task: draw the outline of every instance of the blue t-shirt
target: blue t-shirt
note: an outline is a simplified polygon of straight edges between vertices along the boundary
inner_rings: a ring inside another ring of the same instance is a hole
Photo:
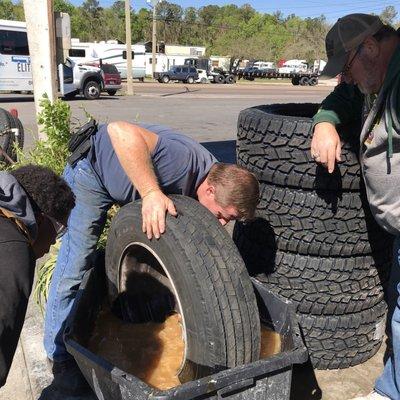
[[[214,156],[196,141],[182,134],[164,126],[147,124],[136,124],[158,135],[158,140],[155,148],[151,155],[154,170],[161,188],[165,194],[181,194],[192,197],[196,197],[196,190],[207,175],[212,165],[218,161]],[[94,170],[102,184],[116,202],[122,205],[139,198],[140,196],[123,169],[112,146],[107,130],[107,125],[100,125],[97,133],[91,138],[92,144],[88,157]]]

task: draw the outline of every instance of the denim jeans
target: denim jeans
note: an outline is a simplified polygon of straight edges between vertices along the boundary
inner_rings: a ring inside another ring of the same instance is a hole
[[[97,241],[103,230],[106,220],[108,210],[114,202],[105,188],[100,184],[87,158],[81,160],[73,167],[67,165],[64,171],[64,177],[74,193],[76,204],[69,217],[67,231],[62,238],[61,245],[51,283],[46,309],[44,340],[45,349],[48,357],[55,361],[65,361],[71,357],[67,352],[63,340],[63,332],[65,328],[65,322],[74,302],[75,297],[84,274],[90,265],[90,258],[96,248]]]
[[[390,334],[391,338],[392,350],[385,364],[383,372],[377,380],[375,384],[375,390],[379,393],[393,400],[400,400],[400,236],[397,236],[394,243],[393,252],[393,262],[391,271],[390,284],[388,288],[388,295],[387,297],[389,309],[389,317],[391,314],[391,330]]]

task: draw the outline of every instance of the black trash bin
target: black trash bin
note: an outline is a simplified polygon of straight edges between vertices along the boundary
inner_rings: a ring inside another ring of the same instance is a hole
[[[297,321],[293,312],[288,305],[277,298],[256,280],[252,280],[259,299],[265,305],[264,309],[273,325],[274,330],[281,335],[281,353],[249,364],[229,369],[195,381],[188,382],[168,390],[159,390],[151,387],[138,378],[126,372],[111,364],[101,357],[88,350],[87,344],[94,328],[96,319],[106,296],[106,285],[104,272],[97,268],[92,268],[86,274],[78,292],[73,308],[68,319],[65,334],[65,340],[68,351],[73,355],[85,377],[100,400],[126,400],[130,399],[141,400],[180,400],[230,399],[239,400],[289,400],[293,365],[304,363],[309,357],[301,336]]]

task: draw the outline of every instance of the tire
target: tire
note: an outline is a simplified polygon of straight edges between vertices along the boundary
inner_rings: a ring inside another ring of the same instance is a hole
[[[99,98],[100,96],[100,86],[98,82],[94,81],[89,81],[85,83],[84,90],[83,89],[84,97],[88,100],[95,100]]]
[[[15,143],[23,145],[24,137],[24,133],[22,125],[18,119],[13,117],[9,112],[1,108],[0,109],[0,146],[4,151],[13,161],[17,161],[17,158],[14,147]],[[12,130],[15,129],[22,129],[22,135],[18,139],[18,143],[15,136]],[[9,163],[7,159],[0,154],[0,161],[2,162]]]
[[[145,79],[143,78],[145,77],[142,77],[138,79],[140,83],[141,81],[143,83]]]
[[[215,83],[220,84],[224,83],[225,81],[225,79],[223,75],[217,75],[213,77],[215,78],[214,79]]]
[[[297,77],[293,77],[291,81],[292,85],[297,86],[300,84],[299,78]]]
[[[170,79],[168,75],[164,75],[161,79],[163,83],[167,84],[168,83],[170,82]]]
[[[261,219],[251,224],[235,223],[233,238],[250,274],[266,284],[271,291],[293,302],[296,311],[316,315],[342,315],[360,311],[370,308],[383,299],[383,289],[388,281],[391,265],[391,250],[390,246],[383,250],[372,255],[344,258],[313,257],[289,253],[278,250],[269,243],[265,242],[262,229],[268,229]]]
[[[186,81],[188,84],[193,84],[195,81],[193,77],[191,76],[189,76]]]
[[[117,92],[117,90],[107,90],[108,95],[110,96],[114,96]]]
[[[318,317],[302,314],[298,314],[300,326],[310,355],[311,361],[315,369],[339,369],[346,368],[360,364],[366,361],[370,358],[378,351],[384,337],[386,314],[386,306],[385,302],[381,302],[372,308],[361,312],[344,316],[330,316]]]
[[[300,78],[299,83],[301,86],[305,86],[309,85],[309,78],[305,76],[304,76]]]
[[[275,242],[278,249],[285,251],[307,255],[333,257],[343,257],[368,254],[387,247],[392,240],[392,236],[386,233],[375,221],[370,211],[366,196],[356,192],[343,193],[306,191],[299,189],[284,188],[260,183],[261,199],[257,209],[257,216],[266,220],[272,229],[265,233],[274,236],[268,242]]]
[[[20,149],[23,149],[24,143],[24,129],[22,124],[19,118],[18,117],[14,117],[15,124],[19,131],[18,133],[17,142]]]
[[[318,83],[318,78],[316,77],[311,77],[309,80],[308,84],[311,86],[316,86]]]
[[[360,187],[360,168],[358,160],[358,135],[354,132],[360,129],[358,124],[341,128],[339,132],[344,143],[342,147],[342,162],[336,165],[333,173],[329,174],[324,167],[317,165],[311,158],[310,150],[312,134],[312,116],[318,111],[318,104],[291,104],[258,106],[241,111],[238,120],[237,155],[238,163],[256,174],[261,181],[272,183],[277,185],[303,189],[313,189],[331,191],[358,191]]]
[[[235,76],[231,74],[229,75],[225,78],[225,83],[228,84],[234,84],[236,81]]]
[[[257,305],[252,285],[242,260],[227,232],[218,222],[213,215],[195,200],[181,196],[171,196],[178,211],[178,218],[167,216],[167,226],[166,231],[159,240],[148,240],[141,230],[141,201],[136,201],[121,208],[112,222],[106,246],[106,272],[109,283],[109,297],[113,303],[123,291],[131,295],[139,290],[143,292],[144,286],[134,277],[140,274],[162,283],[172,291],[176,309],[181,313],[186,349],[186,356],[179,374],[181,381],[196,379],[222,369],[248,363],[258,359],[260,348],[260,326]]]
[[[200,83],[203,84],[207,84],[208,83],[208,79],[204,77],[202,79],[201,77]]]

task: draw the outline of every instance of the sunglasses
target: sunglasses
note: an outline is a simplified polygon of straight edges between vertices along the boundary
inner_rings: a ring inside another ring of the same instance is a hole
[[[67,228],[68,227],[62,224],[52,217],[48,215],[45,215],[51,223],[56,234],[57,239],[58,239],[66,232]]]
[[[343,75],[344,75],[348,74],[354,62],[356,57],[359,53],[363,45],[363,43],[362,43],[357,47],[356,51],[351,59],[348,63],[346,63],[341,73]]]

